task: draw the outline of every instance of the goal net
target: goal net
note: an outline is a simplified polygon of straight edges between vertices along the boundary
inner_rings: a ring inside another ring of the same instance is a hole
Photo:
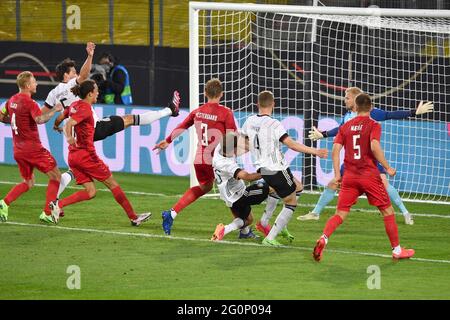
[[[199,3],[190,4],[190,104],[192,109],[207,101],[203,94],[204,84],[214,76],[222,80],[225,92],[222,103],[232,109],[240,127],[250,114],[257,112],[256,99],[260,91],[269,90],[274,93],[276,101],[274,117],[280,120],[293,138],[307,145],[332,150],[333,137],[314,142],[308,139],[308,132],[314,125],[321,131],[337,127],[347,111],[344,102],[345,88],[358,87],[371,96],[376,107],[386,111],[414,110],[420,101],[433,101],[434,112],[399,120],[388,120],[381,123],[383,129],[382,142],[386,157],[398,174],[389,180],[404,199],[449,202],[450,186],[450,11],[379,9],[253,5],[249,4]],[[284,149],[286,158],[295,176],[303,182],[307,191],[320,191],[333,177],[331,156],[325,160]],[[239,159],[246,170],[253,170],[250,154]]]

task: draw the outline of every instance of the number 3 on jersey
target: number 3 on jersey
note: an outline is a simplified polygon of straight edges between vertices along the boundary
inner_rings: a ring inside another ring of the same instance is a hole
[[[358,160],[361,159],[361,148],[359,144],[358,145],[358,140],[360,137],[360,135],[354,135],[353,138],[353,149],[358,152],[356,153],[354,153],[354,159]]]
[[[204,146],[208,146],[208,124],[202,123],[201,124],[201,136],[202,134],[201,145]]]

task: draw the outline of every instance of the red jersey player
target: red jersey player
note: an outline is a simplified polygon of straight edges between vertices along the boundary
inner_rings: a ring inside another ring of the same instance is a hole
[[[212,164],[212,159],[215,148],[219,143],[227,131],[236,131],[237,129],[232,111],[219,103],[223,95],[223,90],[222,85],[219,79],[210,79],[205,86],[205,92],[208,102],[190,113],[187,117],[181,124],[177,126],[167,138],[156,145],[153,150],[158,149],[163,150],[167,148],[172,141],[190,127],[194,124],[198,139],[198,144],[194,162],[194,167],[199,185],[188,189],[172,209],[162,212],[163,223],[162,224],[165,234],[170,235],[174,218],[186,207],[197,199],[211,190],[215,179]]]
[[[386,190],[381,179],[377,165],[377,160],[385,169],[390,176],[395,176],[396,170],[389,166],[380,144],[381,134],[381,125],[369,117],[372,106],[370,98],[367,94],[361,93],[354,99],[357,107],[357,117],[349,121],[339,128],[339,132],[335,139],[332,152],[333,165],[335,176],[335,181],[342,184],[339,195],[336,213],[327,222],[322,235],[317,242],[312,255],[317,262],[321,260],[323,251],[331,235],[347,216],[352,206],[356,203],[359,196],[365,193],[370,204],[377,207],[384,218],[385,229],[391,243],[393,259],[411,258],[414,254],[414,250],[400,247],[397,227],[393,208]],[[344,163],[346,172],[342,180],[340,172],[339,152],[345,147],[345,154]]]
[[[97,101],[98,93],[98,88],[93,80],[87,80],[75,86],[71,89],[74,94],[82,99],[74,102],[70,105],[69,119],[64,129],[69,147],[68,163],[75,177],[77,184],[82,184],[86,189],[75,193],[61,200],[51,202],[52,215],[59,216],[60,209],[71,204],[91,199],[95,196],[96,192],[94,179],[101,182],[110,189],[115,199],[123,208],[131,221],[132,226],[137,226],[148,219],[152,214],[146,213],[140,215],[136,215],[130,203],[119,185],[113,177],[108,167],[98,156],[95,149],[93,136],[95,131],[92,105]]]
[[[42,146],[40,139],[37,125],[45,123],[57,112],[62,110],[62,105],[58,104],[51,110],[43,114],[38,105],[31,97],[36,92],[37,84],[36,80],[31,72],[26,71],[21,73],[17,77],[17,82],[19,89],[19,93],[11,97],[6,103],[4,109],[0,111],[0,121],[5,122],[10,122],[12,131],[14,151],[14,157],[17,163],[23,182],[17,185],[11,189],[4,199],[0,200],[0,221],[5,222],[8,217],[8,208],[10,204],[34,185],[34,176],[33,172],[34,168],[46,174],[49,178],[44,209],[40,217],[43,222],[56,223],[58,217],[52,217],[49,207],[49,202],[55,198],[58,190],[61,174],[58,168],[55,160],[48,150]]]

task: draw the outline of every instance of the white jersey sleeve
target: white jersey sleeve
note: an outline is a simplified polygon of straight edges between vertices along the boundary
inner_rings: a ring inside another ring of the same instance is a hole
[[[230,207],[238,200],[241,198],[245,191],[245,184],[242,180],[235,178],[241,169],[237,163],[235,157],[225,157],[219,153],[220,144],[216,149],[213,159],[213,165],[216,182],[220,193],[220,198],[225,201],[226,205]]]
[[[45,101],[45,105],[49,108],[53,108],[57,103],[61,103],[63,106],[65,108],[75,101],[80,99],[74,95],[70,90],[77,84],[77,78],[73,78],[66,83],[60,83],[53,89],[49,93]]]

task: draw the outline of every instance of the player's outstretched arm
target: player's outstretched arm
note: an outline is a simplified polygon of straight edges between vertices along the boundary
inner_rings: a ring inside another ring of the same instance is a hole
[[[63,110],[63,108],[61,104],[59,102],[55,107],[51,109],[47,112],[40,115],[34,118],[35,122],[38,124],[43,124],[47,122],[52,118],[55,113]],[[45,108],[47,107],[42,107]]]
[[[255,181],[261,179],[261,174],[259,173],[248,173],[248,172],[244,170],[240,170],[237,175],[236,177],[242,180],[250,182]]]
[[[292,150],[299,152],[316,155],[317,156],[321,158],[327,158],[328,156],[328,150],[326,149],[317,149],[305,146],[305,145],[299,143],[291,138],[291,137],[287,136],[282,142],[284,144],[289,148]]]
[[[93,57],[95,49],[95,44],[92,42],[88,42],[86,48],[87,53],[88,55],[83,65],[80,70],[79,77],[78,75],[77,82],[80,84],[84,81],[88,79],[92,66]]]
[[[371,149],[377,161],[385,168],[387,172],[390,176],[394,176],[396,173],[396,169],[390,167],[388,162],[385,157],[383,149],[382,149],[379,141],[375,139],[374,138],[371,142]]]

